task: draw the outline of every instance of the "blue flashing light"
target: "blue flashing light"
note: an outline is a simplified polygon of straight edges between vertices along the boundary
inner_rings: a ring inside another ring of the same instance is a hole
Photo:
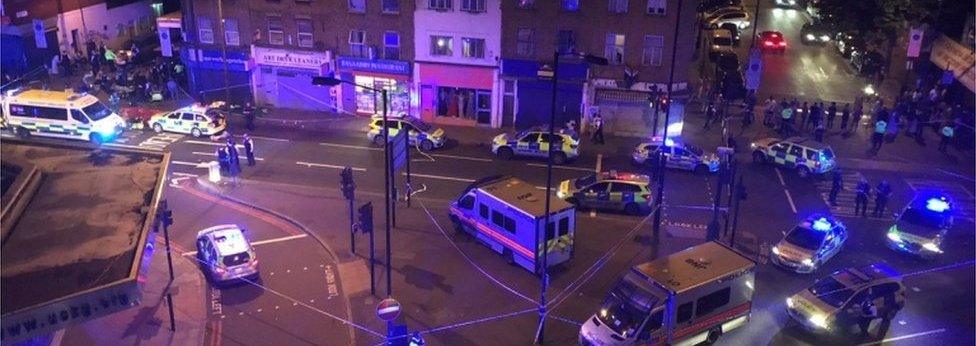
[[[665,146],[672,147],[676,144],[675,143],[671,138],[666,138],[664,141]]]
[[[943,196],[939,198],[931,198],[926,201],[926,209],[932,211],[941,213],[942,212],[949,210],[950,207],[949,204]]]
[[[812,227],[810,227],[814,230],[821,231],[823,232],[828,231],[832,228],[832,225],[826,218],[822,217],[818,219],[817,219],[812,222]]]

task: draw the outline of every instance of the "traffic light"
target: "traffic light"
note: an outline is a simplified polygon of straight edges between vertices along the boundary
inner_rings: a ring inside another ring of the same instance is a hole
[[[341,179],[340,184],[344,198],[348,200],[354,199],[354,193],[355,187],[352,175],[352,169],[349,167],[345,167],[340,174]]]
[[[367,202],[367,203],[361,206],[358,210],[359,229],[364,233],[371,233],[373,230],[373,218],[372,220],[373,208],[371,202]]]

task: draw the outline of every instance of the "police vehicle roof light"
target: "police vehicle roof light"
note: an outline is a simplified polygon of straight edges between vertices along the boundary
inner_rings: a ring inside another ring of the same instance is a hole
[[[926,201],[926,209],[936,212],[944,212],[950,208],[949,204],[943,196],[939,198],[931,198]]]
[[[830,222],[826,219],[826,218],[822,217],[812,222],[812,228],[813,230],[822,231],[828,231],[830,230],[832,226]]]

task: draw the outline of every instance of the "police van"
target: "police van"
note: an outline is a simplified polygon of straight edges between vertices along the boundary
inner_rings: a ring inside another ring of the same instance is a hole
[[[756,263],[735,250],[716,242],[708,242],[653,261],[634,266],[618,281],[608,294],[598,312],[583,323],[579,335],[579,345],[695,345],[703,343],[713,344],[719,336],[743,325],[750,320],[754,291]]]
[[[517,178],[509,176],[500,177],[496,176],[482,179],[471,184],[450,206],[450,213],[456,229],[470,234],[495,251],[501,254],[512,264],[516,264],[534,273],[540,273],[543,250],[547,249],[547,265],[552,266],[565,262],[572,257],[574,248],[575,222],[575,206],[553,196],[550,201],[550,226],[544,229],[545,215],[545,193],[534,186]]]
[[[84,140],[97,144],[111,141],[125,130],[125,120],[115,112],[108,108],[94,96],[84,93],[76,93],[68,91],[28,90],[15,89],[7,92],[0,101],[0,128],[11,130],[20,137],[40,136]]]

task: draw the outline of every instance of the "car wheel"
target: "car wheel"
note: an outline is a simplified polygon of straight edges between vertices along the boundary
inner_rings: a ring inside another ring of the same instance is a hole
[[[511,159],[514,155],[514,154],[513,150],[509,147],[502,147],[498,149],[497,150],[497,156],[501,158],[502,159],[507,160]]]
[[[640,213],[640,209],[637,205],[636,203],[630,203],[625,206],[624,211],[626,214],[633,215],[639,215]]]
[[[765,163],[767,158],[766,159],[766,155],[761,152],[757,151],[756,150],[753,154],[753,161],[757,163]]]
[[[198,128],[193,128],[191,131],[191,135],[198,138],[202,136],[202,133],[200,129]]]
[[[160,123],[154,123],[152,126],[153,131],[157,133],[159,133],[163,132],[163,129]]]
[[[26,139],[31,137],[31,132],[27,129],[23,127],[18,127],[15,132],[20,137]]]
[[[92,133],[89,137],[89,141],[93,144],[97,146],[97,145],[101,145],[104,141],[104,140],[101,135],[96,133]]]
[[[562,164],[566,163],[567,159],[565,154],[561,152],[554,152],[553,154],[552,161],[553,159],[553,164],[560,165],[564,165]]]
[[[804,178],[808,177],[810,173],[810,169],[804,166],[800,166],[797,171],[799,176],[799,177]]]
[[[375,146],[383,146],[384,144],[383,136],[381,135],[377,135],[373,137],[372,142]]]
[[[503,256],[506,260],[506,262],[510,265],[516,265],[513,252],[509,249],[504,249],[503,252]]]
[[[694,172],[697,174],[706,174],[709,170],[707,166],[703,164],[702,164],[695,166]]]
[[[419,146],[421,150],[427,152],[432,150],[434,146],[433,142],[429,140],[423,140],[420,144],[420,146]]]

